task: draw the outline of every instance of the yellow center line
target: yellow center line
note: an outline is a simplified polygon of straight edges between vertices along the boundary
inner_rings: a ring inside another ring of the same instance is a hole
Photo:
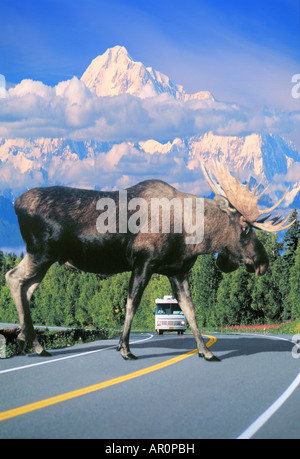
[[[50,406],[55,404],[81,396],[121,383],[158,370],[176,363],[192,355],[196,354],[199,350],[195,349],[176,357],[143,369],[99,383],[59,395],[55,396],[6,411],[0,412],[0,421],[5,420]],[[215,337],[208,335],[202,335],[210,338],[206,346],[209,347],[217,341]]]

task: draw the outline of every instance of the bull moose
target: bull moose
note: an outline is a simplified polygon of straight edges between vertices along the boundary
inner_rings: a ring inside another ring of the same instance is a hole
[[[26,254],[20,264],[5,274],[18,312],[20,327],[18,342],[21,351],[25,353],[26,345],[31,346],[38,355],[50,355],[41,345],[36,337],[30,314],[30,298],[53,263],[68,264],[78,269],[94,273],[111,274],[127,271],[131,271],[124,326],[117,349],[124,359],[137,359],[130,351],[129,338],[132,321],[141,299],[144,290],[153,273],[163,274],[169,278],[173,293],[186,317],[193,333],[200,356],[209,361],[218,360],[206,346],[198,327],[187,274],[200,254],[218,254],[216,261],[218,267],[225,273],[233,271],[243,264],[248,272],[263,276],[268,266],[268,255],[252,228],[275,232],[288,228],[291,224],[277,216],[270,219],[270,213],[284,200],[285,195],[270,209],[258,210],[257,186],[255,190],[249,190],[249,182],[245,185],[241,184],[237,176],[233,177],[227,168],[219,162],[213,162],[216,180],[203,164],[203,173],[216,196],[212,199],[201,198],[179,191],[161,180],[146,180],[121,192],[113,191],[108,192],[57,186],[31,189],[16,199],[15,208],[22,237],[26,245]],[[163,203],[168,204],[169,215],[163,215]],[[159,208],[159,216],[153,214],[153,208]],[[194,238],[190,236],[193,230],[197,234]]]

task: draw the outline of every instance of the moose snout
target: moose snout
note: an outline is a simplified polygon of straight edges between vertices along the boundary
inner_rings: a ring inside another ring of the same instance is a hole
[[[251,273],[255,273],[258,277],[264,275],[268,268],[269,262],[267,255],[265,256],[255,256],[251,259],[248,258],[244,263],[245,266],[247,271]]]
[[[248,260],[247,261],[245,264],[246,270],[250,273],[254,273],[258,276],[260,276],[264,275],[268,268],[268,261],[257,262]]]
[[[256,257],[254,259],[254,263],[255,273],[257,276],[261,276],[265,274],[268,268],[269,264],[269,260],[267,256],[268,255]]]
[[[262,264],[258,266],[255,270],[255,274],[258,276],[260,276],[264,275],[267,270],[268,267],[268,263],[264,263],[266,264]]]

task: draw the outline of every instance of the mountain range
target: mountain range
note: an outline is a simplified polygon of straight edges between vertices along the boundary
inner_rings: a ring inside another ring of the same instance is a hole
[[[207,131],[191,136],[172,136],[164,140],[152,138],[108,140],[80,140],[63,137],[54,137],[0,138],[0,247],[17,247],[21,242],[13,209],[13,202],[19,194],[32,187],[58,184],[99,189],[113,189],[124,188],[147,178],[159,178],[167,181],[182,190],[208,197],[212,193],[202,175],[200,164],[203,161],[209,165],[214,158],[224,159],[232,171],[239,169],[241,180],[247,180],[250,175],[253,184],[262,179],[262,186],[269,184],[268,192],[261,201],[262,205],[268,205],[280,196],[286,187],[291,188],[284,203],[286,208],[299,207],[300,173],[300,156],[293,144],[277,134],[256,132],[252,132],[242,136],[238,135],[226,136]],[[187,104],[217,104],[214,97],[209,91],[201,91],[194,94],[187,94],[182,86],[176,84],[165,75],[132,59],[124,47],[116,46],[94,59],[76,84],[85,84],[88,102],[92,96],[104,101],[126,96],[135,99],[145,99],[150,104],[162,100],[175,100],[183,107]],[[55,88],[59,96],[67,84],[63,81]]]

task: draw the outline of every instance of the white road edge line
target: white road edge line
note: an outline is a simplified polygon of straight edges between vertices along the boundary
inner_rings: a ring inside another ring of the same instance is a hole
[[[17,371],[33,367],[42,365],[54,363],[60,361],[83,356],[103,351],[116,348],[116,345],[112,345],[107,347],[91,351],[89,351],[64,357],[48,360],[40,362],[13,368],[8,369],[4,370],[0,370],[0,374],[8,373],[10,372]],[[151,335],[143,339],[130,342],[130,344],[133,344],[142,342],[150,340],[154,335],[148,333],[146,334]]]
[[[233,333],[240,336],[249,336],[262,337],[268,339],[272,339],[281,340],[287,342],[291,342],[289,343],[295,344],[295,342],[293,340],[279,336],[275,335],[271,335],[259,333],[254,333],[248,332],[250,333],[244,332],[240,333]]]
[[[255,420],[237,439],[249,439],[257,432],[284,403],[294,391],[300,383],[300,372],[295,379],[294,379],[290,385],[272,405]]]
[[[274,403],[253,422],[244,432],[237,437],[237,439],[250,439],[270,418],[282,405],[294,391],[300,383],[300,372],[297,377],[293,381],[290,385]],[[269,339],[275,339],[293,343],[292,340],[275,335],[270,335],[255,333],[242,333],[238,335],[259,336]]]

